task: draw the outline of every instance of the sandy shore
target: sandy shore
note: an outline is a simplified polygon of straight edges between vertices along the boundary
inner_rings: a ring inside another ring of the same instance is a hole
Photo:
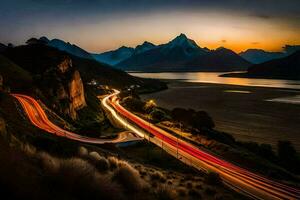
[[[155,99],[159,106],[171,109],[177,107],[192,108],[196,110],[206,110],[212,117],[216,124],[216,129],[227,132],[233,135],[236,139],[246,141],[253,141],[275,145],[278,140],[290,140],[300,152],[300,104],[285,103],[277,101],[269,101],[267,100],[300,95],[300,90],[296,90],[256,87],[229,85],[201,83],[191,83],[175,81],[170,81],[169,85],[169,89],[155,93],[142,95],[143,99]]]

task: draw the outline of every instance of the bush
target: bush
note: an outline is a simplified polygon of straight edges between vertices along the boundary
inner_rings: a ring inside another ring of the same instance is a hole
[[[142,189],[146,187],[146,183],[140,178],[139,173],[139,172],[126,162],[120,162],[119,168],[114,172],[113,179],[122,185],[126,188],[127,192],[138,192],[142,190]]]
[[[276,156],[274,151],[273,150],[271,145],[267,144],[260,144],[253,142],[241,142],[242,146],[243,146],[250,151],[266,159],[271,161],[275,161],[276,160]]]
[[[159,109],[154,109],[150,114],[151,119],[154,121],[159,122],[164,120],[167,119],[167,116],[165,112]]]
[[[79,155],[83,157],[88,155],[88,151],[85,147],[81,146],[81,148],[80,146],[78,151]]]
[[[154,181],[155,180],[159,181],[163,183],[166,182],[166,179],[164,175],[159,171],[156,171],[150,175],[151,179]]]
[[[124,98],[122,102],[123,105],[127,108],[132,111],[139,112],[144,112],[145,103],[139,99],[137,98],[135,98],[131,96]]]
[[[196,111],[192,109],[175,108],[174,108],[171,113],[174,120],[184,124],[184,125],[193,127],[194,128],[199,129],[206,128],[210,129],[214,128],[215,125],[211,117],[204,111]]]

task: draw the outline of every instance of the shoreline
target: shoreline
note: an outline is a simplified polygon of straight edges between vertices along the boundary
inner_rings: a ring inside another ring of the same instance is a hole
[[[300,104],[291,104],[279,102],[273,102],[268,100],[282,97],[295,96],[300,94],[300,90],[296,89],[278,88],[251,86],[245,86],[210,83],[202,83],[184,82],[176,80],[164,80],[168,85],[168,89],[148,94],[141,94],[142,99],[153,99],[157,102],[159,106],[169,109],[177,107],[191,108],[197,110],[205,110],[211,115],[216,124],[216,129],[230,134],[240,141],[252,141],[262,143],[268,143],[275,146],[278,140],[288,140],[292,141],[296,149],[300,151],[300,136],[296,130],[300,130]]]

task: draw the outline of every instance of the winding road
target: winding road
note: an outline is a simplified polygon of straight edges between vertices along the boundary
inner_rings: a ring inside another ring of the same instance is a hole
[[[287,185],[285,185],[269,179],[263,176],[249,171],[233,164],[207,152],[195,146],[176,137],[135,115],[121,106],[117,97],[119,91],[115,90],[114,94],[108,96],[103,99],[103,106],[105,107],[111,112],[112,116],[128,129],[134,132],[138,135],[147,139],[158,146],[162,148],[170,154],[189,165],[201,170],[217,172],[224,182],[231,187],[252,197],[258,199],[300,199],[300,190]]]
[[[20,94],[11,94],[19,101],[27,115],[32,124],[41,129],[54,135],[86,143],[96,144],[113,143],[130,142],[128,141],[140,140],[140,138],[133,135],[131,133],[125,132],[120,133],[116,138],[110,139],[95,138],[87,137],[68,131],[61,128],[50,121],[47,116],[45,112],[38,102],[33,98],[29,96]]]

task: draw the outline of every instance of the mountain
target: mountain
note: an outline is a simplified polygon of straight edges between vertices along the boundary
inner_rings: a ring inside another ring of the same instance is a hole
[[[261,77],[276,78],[280,78],[295,79],[300,80],[300,50],[284,58],[277,59],[260,64],[254,65],[248,69],[247,75],[251,77]]]
[[[152,49],[156,47],[157,46],[149,42],[145,41],[142,45],[137,45],[135,49],[134,50],[134,54],[137,54],[142,53],[148,50]]]
[[[62,51],[68,52],[68,53],[73,55],[76,56],[87,59],[94,59],[92,55],[83,49],[73,44],[71,44],[62,40],[58,39],[54,39],[50,40],[46,37],[41,37],[39,40],[45,43],[49,46],[56,48]]]
[[[185,34],[181,34],[175,38],[171,41],[165,44],[160,45],[136,55],[133,55],[127,59],[117,64],[116,67],[123,70],[134,71],[150,71],[154,72],[163,71],[225,71],[244,70],[252,64],[245,60],[235,53],[228,49],[222,48],[212,51],[206,48],[202,48],[197,45],[196,42],[188,38]]]
[[[285,53],[288,55],[290,55],[294,53],[295,53],[295,52],[300,50],[300,45],[285,45],[283,48]]]
[[[119,48],[118,49],[106,52],[99,54],[92,54],[93,58],[98,61],[106,64],[113,65],[114,65],[125,59],[126,59],[133,55],[134,52],[134,48],[123,46]]]
[[[133,55],[139,54],[149,50],[156,47],[155,46],[155,45],[149,42],[145,41],[143,44],[135,46],[137,47],[135,48],[123,46],[115,50],[106,52],[99,54],[92,54],[94,58],[95,59],[100,62],[105,63],[111,65],[115,65],[119,63],[124,60],[125,60]]]
[[[241,56],[241,57],[252,63],[257,64],[265,62],[271,60],[284,57],[285,55],[286,57],[285,53],[281,52],[269,52],[259,49],[249,49],[245,51],[238,54]]]
[[[222,76],[231,77],[239,77],[258,78],[262,78],[283,79],[287,79],[300,80],[300,50],[286,57],[282,58],[276,59],[259,64],[256,64],[252,66],[248,69],[247,73],[240,73],[226,74]]]
[[[193,67],[202,71],[244,71],[252,64],[231,50],[223,47],[219,47],[221,48],[216,49],[205,55],[197,57],[187,63],[187,66],[189,66]]]
[[[285,57],[292,54],[297,51],[300,50],[300,45],[285,45],[282,52],[268,52],[261,49],[249,49],[243,52],[239,53],[239,55],[248,61],[252,63],[257,64],[265,62],[271,60]]]

